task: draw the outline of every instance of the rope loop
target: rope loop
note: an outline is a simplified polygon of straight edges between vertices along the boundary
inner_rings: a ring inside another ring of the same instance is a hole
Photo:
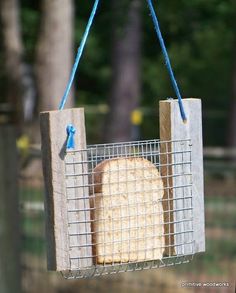
[[[69,149],[74,149],[75,147],[74,134],[75,136],[76,131],[75,127],[71,124],[70,123],[67,127],[67,139],[66,148]]]

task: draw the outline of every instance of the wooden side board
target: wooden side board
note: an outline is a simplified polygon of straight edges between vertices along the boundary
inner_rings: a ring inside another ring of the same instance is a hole
[[[201,99],[184,99],[183,102],[187,117],[186,123],[183,122],[180,113],[178,102],[178,100],[170,100],[160,101],[160,137],[161,141],[173,141],[191,139],[191,158],[192,188],[192,204],[190,201],[191,199],[177,200],[183,196],[183,192],[179,189],[166,189],[164,199],[172,198],[169,209],[180,210],[185,206],[192,206],[193,210],[192,209],[193,226],[189,223],[185,224],[178,224],[179,217],[181,218],[190,217],[190,211],[185,211],[175,212],[171,214],[164,220],[174,222],[174,225],[165,225],[165,233],[171,233],[173,236],[167,240],[166,245],[175,244],[175,252],[172,248],[171,254],[188,254],[201,252],[205,252],[205,228],[204,205],[203,170],[203,156],[202,133],[202,120]],[[162,170],[162,175],[165,179],[166,174],[175,174],[178,167],[174,165],[177,159],[172,153],[176,147],[174,143],[172,143],[167,146],[168,155],[163,156],[162,160],[162,164],[169,160],[170,165]],[[168,177],[163,181],[166,186],[185,185],[188,183],[188,177],[184,176],[180,179]],[[192,235],[194,242],[194,252],[191,246],[186,245],[184,250],[178,245],[187,239],[191,240]],[[189,171],[187,165],[182,167],[182,172],[188,174],[190,170]],[[185,230],[188,231],[193,230],[193,233],[186,236],[188,234],[181,233]],[[166,153],[166,149],[161,148],[162,153]],[[179,232],[181,234],[175,234]]]
[[[86,252],[80,247],[71,249],[71,245],[70,233],[78,234],[76,240],[79,244],[79,226],[68,224],[73,221],[73,216],[69,216],[68,209],[78,208],[75,200],[73,206],[69,205],[68,197],[66,187],[66,173],[65,163],[66,149],[67,133],[66,129],[69,124],[73,124],[76,130],[75,137],[75,150],[86,149],[86,136],[84,118],[84,108],[78,108],[59,111],[44,112],[40,114],[40,122],[42,145],[42,159],[46,193],[45,198],[46,230],[48,261],[48,270],[64,271],[72,269],[72,258],[78,257],[76,264],[77,268],[81,268],[89,266],[92,262],[89,258],[81,262],[78,260],[85,255],[92,255],[92,249],[90,246],[86,247]],[[89,194],[83,194],[84,197],[83,206],[89,206]],[[89,220],[87,224],[86,219],[83,221],[87,232],[91,231]],[[88,192],[85,188],[84,193]],[[87,250],[91,249],[91,253]],[[75,198],[78,195],[74,194]]]

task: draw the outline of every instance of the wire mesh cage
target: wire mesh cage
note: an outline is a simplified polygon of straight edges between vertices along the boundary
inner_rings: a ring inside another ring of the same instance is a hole
[[[191,140],[185,140],[162,142],[158,140],[150,140],[134,142],[96,145],[90,146],[84,150],[67,151],[65,158],[65,168],[69,246],[69,254],[71,271],[64,272],[65,278],[81,278],[128,271],[132,271],[166,266],[189,261],[194,253],[192,190],[191,155]],[[170,155],[174,158],[174,162],[170,160]]]
[[[104,144],[87,146],[83,108],[41,113],[42,155],[45,185],[46,189],[45,198],[45,208],[48,261],[48,270],[61,271],[65,278],[86,278],[108,274],[169,266],[190,261],[195,253],[205,252],[204,205],[203,180],[203,161],[201,119],[201,101],[197,99],[185,99],[184,104],[188,114],[188,121],[184,124],[179,113],[179,106],[177,100],[160,101],[160,139],[120,143]],[[65,132],[71,122],[74,126],[71,132]],[[74,148],[68,148],[68,144]]]

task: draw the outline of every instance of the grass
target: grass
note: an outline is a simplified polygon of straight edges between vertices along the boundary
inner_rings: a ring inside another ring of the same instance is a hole
[[[214,212],[216,213],[210,212],[206,212],[206,215],[207,227],[211,228],[215,227],[219,227],[222,229],[227,229],[231,230],[232,229],[236,229],[236,214],[232,214],[228,213],[223,214],[220,212]]]
[[[206,244],[206,252],[203,254],[196,255],[191,263],[184,265],[179,266],[178,271],[182,273],[186,273],[190,272],[195,274],[199,274],[200,272],[204,272],[204,274],[210,275],[218,275],[216,276],[225,275],[229,275],[229,271],[230,263],[234,263],[236,260],[236,238],[231,241],[222,239],[222,240],[207,239]]]
[[[21,213],[21,224],[22,240],[22,244],[23,252],[27,252],[36,255],[40,256],[45,253],[45,233],[44,231],[45,227],[44,218],[44,214],[42,211],[32,210],[25,210],[23,209]],[[34,188],[27,186],[20,186],[20,202],[24,204],[26,202],[43,202],[43,193],[42,188]]]
[[[23,236],[22,242],[23,248],[23,252],[26,252],[35,255],[40,256],[45,255],[46,248],[45,245],[45,239],[41,237],[37,237],[26,235],[27,236]]]
[[[217,275],[217,276],[230,274],[229,269],[232,263],[236,262],[236,239],[235,235],[236,221],[236,200],[232,197],[207,197],[205,201],[206,221],[206,227],[208,232],[213,232],[206,235],[206,252],[203,254],[196,255],[191,263],[187,265],[181,265],[179,269],[180,272],[185,273],[191,272],[196,274],[200,272],[210,275]],[[224,236],[227,231],[230,238]],[[215,232],[217,227],[217,235],[214,235]]]
[[[22,239],[23,251],[37,255],[41,255],[45,253],[45,246],[44,217],[43,213],[36,213],[30,214],[24,213],[22,216],[21,225],[22,235]]]
[[[22,202],[26,201],[35,202],[43,202],[44,198],[43,196],[43,192],[42,188],[34,188],[26,186],[21,186],[20,189],[20,201]]]
[[[23,230],[25,234],[32,236],[39,236],[37,237],[44,235],[44,217],[43,213],[36,212],[31,214],[30,213],[26,213],[23,215],[21,223],[22,223],[22,230]]]
[[[236,200],[232,197],[217,197],[206,197],[205,203],[206,213],[206,223],[207,231],[211,231],[213,232],[206,236],[206,252],[200,255],[196,255],[190,264],[178,266],[178,272],[182,272],[184,274],[189,272],[194,273],[198,273],[201,271],[207,274],[220,276],[221,275],[228,275],[231,262],[236,262],[236,239],[235,235],[236,221]],[[23,247],[24,252],[27,252],[36,255],[43,255],[45,251],[44,224],[44,216],[42,212],[39,211],[35,212],[26,212],[22,213]],[[21,188],[21,200],[24,201],[42,202],[43,198],[43,194],[42,190],[38,188],[33,189],[28,187]],[[221,231],[220,236],[214,237],[214,227]],[[226,230],[232,235],[232,239],[228,237],[223,237]]]
[[[217,227],[224,229],[235,229],[236,227],[236,199],[233,197],[208,197],[210,198],[206,198],[205,204],[206,214],[206,225],[208,228]]]

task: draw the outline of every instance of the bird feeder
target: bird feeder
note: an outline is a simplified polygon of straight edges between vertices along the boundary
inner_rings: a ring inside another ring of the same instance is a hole
[[[76,58],[70,79],[58,111],[45,112],[40,114],[40,120],[42,143],[42,156],[45,186],[45,206],[48,264],[48,270],[61,271],[66,278],[85,278],[115,273],[156,268],[179,264],[190,261],[195,253],[205,252],[203,173],[202,126],[201,99],[182,99],[174,76],[151,0],[147,0],[175,93],[178,99],[161,101],[159,107],[160,129],[160,139],[93,145],[87,145],[84,112],[84,108],[63,110],[92,23],[95,15],[99,0],[95,0],[94,6]]]
[[[187,262],[192,259],[194,254],[205,251],[204,210],[203,183],[203,165],[201,99],[184,99],[183,104],[188,118],[185,124],[182,119],[179,110],[178,100],[170,100],[160,101],[159,113],[160,121],[160,139],[86,146],[86,134],[83,108],[44,112],[40,115],[43,167],[46,191],[45,196],[46,231],[47,238],[48,270],[61,271],[66,278],[85,278],[107,274],[168,266]],[[72,149],[66,148],[70,134],[66,130],[68,124],[73,124],[74,128],[73,136],[74,144]]]

